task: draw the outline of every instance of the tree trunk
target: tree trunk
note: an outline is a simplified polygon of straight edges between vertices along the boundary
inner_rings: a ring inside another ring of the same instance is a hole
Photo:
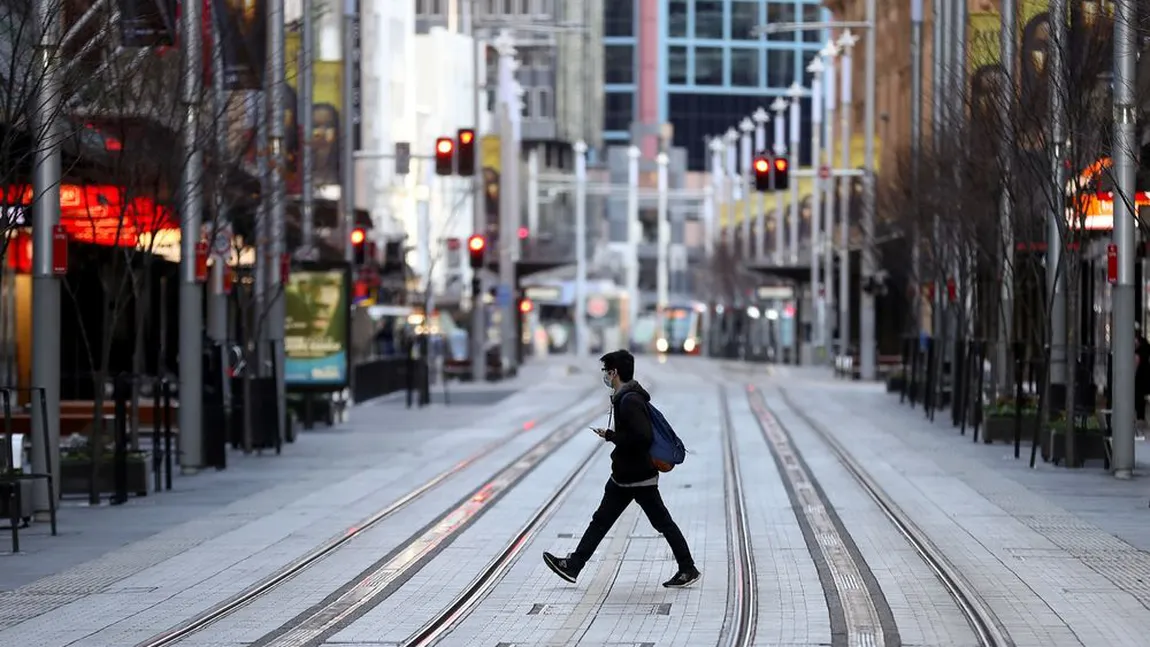
[[[92,425],[88,440],[88,450],[90,458],[89,493],[89,504],[94,506],[99,505],[101,498],[99,487],[101,480],[100,476],[103,450],[103,424],[104,420],[103,407],[105,399],[104,392],[106,381],[106,373],[102,367],[93,372],[93,386],[94,390],[93,415]]]
[[[148,263],[144,263],[143,277],[134,277],[132,284],[134,288],[134,302],[136,334],[134,339],[133,360],[133,376],[131,389],[130,412],[130,444],[132,451],[139,451],[140,406],[142,378],[145,371],[145,348],[143,331],[147,329],[148,314],[150,302],[151,275],[149,271]]]

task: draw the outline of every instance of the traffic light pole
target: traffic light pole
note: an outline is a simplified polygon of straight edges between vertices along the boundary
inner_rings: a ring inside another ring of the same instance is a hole
[[[485,70],[481,63],[484,59],[484,44],[479,40],[476,28],[476,0],[466,0],[460,4],[465,13],[466,28],[473,41],[472,79],[473,85],[473,120],[476,136],[472,209],[474,233],[484,235],[486,227],[485,190],[484,186],[481,148],[481,98],[485,88],[481,86],[481,71]],[[483,297],[481,269],[473,269],[472,274],[472,294],[470,346],[471,372],[473,381],[479,383],[485,379],[485,349],[486,327]]]
[[[813,365],[819,363],[818,352],[824,345],[823,335],[825,318],[825,304],[822,286],[821,265],[821,256],[822,236],[821,232],[822,192],[819,178],[817,174],[812,185],[810,228],[810,256],[811,302],[814,312],[814,319],[810,334],[811,360]],[[812,138],[810,143],[812,167],[817,172],[821,165],[821,135],[823,118],[822,93],[822,74],[824,67],[820,58],[815,57],[806,70],[812,73],[811,104]]]

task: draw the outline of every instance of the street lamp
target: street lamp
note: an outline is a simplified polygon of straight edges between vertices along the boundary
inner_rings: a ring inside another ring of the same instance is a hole
[[[812,186],[810,225],[810,256],[809,261],[810,269],[811,302],[814,307],[815,320],[811,336],[812,346],[817,349],[825,345],[823,334],[825,315],[825,305],[820,274],[820,256],[821,248],[820,233],[822,213],[822,193],[820,176],[822,164],[821,147],[821,135],[823,115],[822,94],[822,75],[825,68],[821,58],[815,57],[805,69],[812,74],[811,91],[811,120],[812,124],[811,153],[812,168],[815,174]]]
[[[737,162],[737,150],[736,145],[740,136],[735,128],[731,126],[724,135],[726,157],[725,176],[728,183],[727,200],[728,204],[727,215],[729,221],[727,229],[724,229],[724,238],[733,243],[734,212],[736,205],[736,200],[739,193]],[[728,238],[728,229],[732,232]]]
[[[823,257],[824,269],[824,299],[826,310],[824,314],[824,341],[830,346],[834,340],[834,326],[832,322],[837,320],[830,314],[837,303],[835,296],[834,262],[835,244],[835,199],[837,178],[833,172],[823,181],[825,198],[824,219],[824,229],[826,240]],[[840,51],[836,42],[832,40],[819,52],[825,64],[823,86],[825,109],[826,142],[825,149],[825,163],[828,168],[834,168],[834,132],[837,95],[837,82],[836,73]]]
[[[743,207],[741,256],[745,259],[750,258],[751,248],[750,242],[751,198],[750,186],[752,181],[751,166],[753,156],[752,149],[752,137],[755,127],[754,122],[748,117],[744,117],[738,126],[741,133],[739,157],[741,176],[740,182],[741,194],[744,199]]]
[[[786,131],[786,120],[785,113],[790,103],[781,97],[776,97],[770,108],[775,114],[774,124],[773,151],[776,156],[784,155],[787,151],[785,139]],[[776,265],[782,265],[784,256],[784,242],[785,228],[784,224],[785,204],[785,198],[782,192],[776,192],[775,235],[775,261]]]
[[[841,254],[840,258],[838,299],[839,335],[844,354],[846,353],[851,340],[850,327],[850,226],[849,222],[851,182],[845,181],[840,184],[839,206],[840,210],[839,218]],[[840,92],[840,166],[845,169],[851,167],[852,112],[851,107],[852,101],[853,49],[859,38],[847,28],[835,42],[839,46],[841,59]],[[870,243],[864,240],[864,246]]]
[[[795,81],[788,89],[787,94],[790,100],[789,105],[790,112],[789,117],[789,153],[794,156],[797,167],[801,133],[800,99],[807,94],[806,90]],[[790,265],[798,265],[799,219],[799,191],[798,182],[790,183],[791,210],[789,216],[790,229],[789,236],[789,247]]]

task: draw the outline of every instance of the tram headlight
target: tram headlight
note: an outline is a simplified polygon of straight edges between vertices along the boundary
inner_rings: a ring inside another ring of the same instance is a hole
[[[668,343],[666,339],[661,338],[656,341],[656,348],[658,352],[663,353],[667,352],[669,348]]]
[[[684,352],[689,353],[694,352],[696,345],[695,339],[687,339],[683,345]]]

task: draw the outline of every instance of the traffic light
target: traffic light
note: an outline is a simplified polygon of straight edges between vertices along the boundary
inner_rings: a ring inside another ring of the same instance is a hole
[[[755,189],[760,192],[767,192],[771,190],[771,176],[772,160],[767,155],[759,155],[754,159],[753,168],[755,179]]]
[[[484,237],[477,234],[470,237],[468,241],[468,246],[470,265],[471,269],[479,269],[483,267],[484,263],[484,255],[486,244]]]
[[[773,179],[773,190],[783,190],[789,188],[789,162],[787,158],[782,156],[774,158]]]
[[[353,258],[355,266],[362,266],[366,264],[366,231],[362,228],[357,227],[351,231],[350,239],[353,249]]]
[[[521,298],[519,305],[519,309],[520,313],[525,315],[530,313],[533,309],[533,305],[532,301],[528,298]]]
[[[436,166],[436,173],[439,175],[449,176],[454,173],[455,143],[451,138],[443,137],[439,137],[436,142],[435,152]]]
[[[473,176],[475,172],[475,131],[471,129],[460,129],[457,134],[458,147],[457,164],[458,175],[465,177]]]

